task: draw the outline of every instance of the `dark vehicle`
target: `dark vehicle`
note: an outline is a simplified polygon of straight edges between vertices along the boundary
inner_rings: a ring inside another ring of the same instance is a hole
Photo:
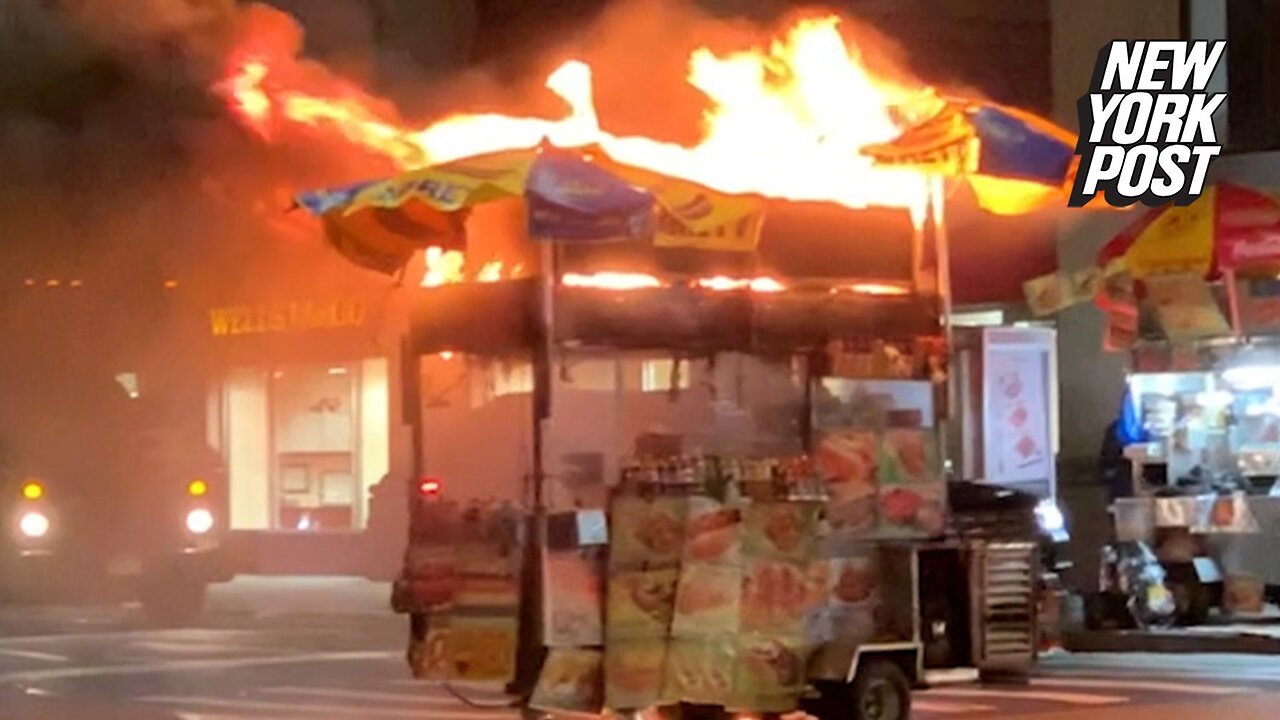
[[[993,484],[964,481],[952,481],[948,490],[954,527],[962,537],[993,542],[1034,539],[1038,547],[1038,572],[1036,576],[1035,594],[1040,620],[1039,634],[1042,647],[1055,644],[1061,620],[1061,599],[1065,585],[1065,574],[1073,567],[1066,550],[1070,539],[1064,516],[1052,499],[1044,499],[1035,494]]]
[[[0,517],[5,521],[0,538],[0,599],[8,601],[140,601],[150,621],[170,626],[189,622],[201,615],[207,584],[229,578],[220,550],[225,521],[225,482],[219,456],[156,400],[144,399],[124,381],[86,382],[68,378],[61,388],[42,388],[43,403],[26,424],[5,423],[0,464]]]

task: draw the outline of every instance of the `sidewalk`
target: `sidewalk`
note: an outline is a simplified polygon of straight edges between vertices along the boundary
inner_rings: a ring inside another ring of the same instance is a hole
[[[1207,624],[1199,626],[1151,630],[1071,630],[1063,633],[1063,647],[1069,651],[1091,652],[1231,653],[1260,654],[1280,654],[1280,614],[1269,608],[1269,612],[1250,617],[1214,618]]]

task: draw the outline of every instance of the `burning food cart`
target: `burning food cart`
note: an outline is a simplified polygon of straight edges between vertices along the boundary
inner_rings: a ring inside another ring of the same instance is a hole
[[[1071,171],[1074,137],[1022,112],[923,93],[897,108],[837,32],[835,19],[803,21],[771,48],[743,55],[762,79],[743,96],[702,84],[713,105],[703,142],[691,148],[606,132],[592,107],[589,66],[569,61],[547,80],[571,109],[563,120],[458,115],[423,133],[346,125],[343,132],[412,165],[401,177],[302,196],[300,202],[323,219],[331,245],[360,265],[404,278],[421,273],[401,363],[418,468],[404,572],[395,589],[394,606],[414,619],[409,662],[420,677],[503,680],[529,709],[592,714],[657,706],[780,713],[804,705],[822,717],[901,718],[909,714],[909,689],[936,668],[1024,671],[1036,654],[1035,547],[1030,537],[968,534],[952,524],[942,466],[950,307],[944,176],[968,180],[980,206],[998,214],[1018,214],[1060,197]],[[803,67],[766,84],[764,67],[791,66],[801,56],[843,71],[799,81]],[[867,103],[823,102],[834,97],[866,97]],[[796,129],[759,137],[766,127]]]
[[[614,224],[609,243],[569,238],[584,218],[543,197],[525,200],[530,233],[505,250],[517,276],[438,284],[418,291],[405,354],[416,379],[411,407],[420,439],[436,437],[454,446],[484,436],[490,449],[424,451],[404,575],[396,587],[396,608],[419,619],[410,661],[419,677],[505,680],[527,706],[541,711],[594,713],[664,706],[781,713],[802,706],[823,717],[906,718],[911,685],[924,684],[930,670],[959,667],[1022,673],[1036,656],[1036,547],[1032,538],[974,539],[949,524],[941,432],[946,367],[945,288],[938,283],[936,217],[774,201],[728,251],[720,236],[667,247]],[[820,254],[823,236],[857,237],[876,237],[876,245]],[[506,497],[476,469],[508,456],[503,487],[520,489]],[[547,149],[565,169],[588,160]]]

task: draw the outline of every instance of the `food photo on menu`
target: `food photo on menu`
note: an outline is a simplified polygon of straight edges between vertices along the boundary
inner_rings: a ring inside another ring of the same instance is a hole
[[[827,575],[831,605],[857,605],[877,599],[880,583],[879,569],[875,559],[870,553],[858,556],[831,560],[824,564],[830,569]]]
[[[803,688],[806,658],[806,654],[802,644],[794,640],[760,635],[750,635],[740,638],[738,650],[738,668],[735,676],[733,692],[735,706],[765,711],[786,711],[795,706],[795,693]]]
[[[791,502],[765,502],[754,504],[747,508],[746,513],[743,545],[745,554],[754,557],[791,558],[800,559],[809,557],[813,550],[817,521],[818,508],[814,505]]]
[[[825,642],[865,642],[876,636],[878,611],[882,604],[881,575],[875,554],[868,550],[865,554],[849,557],[831,559],[817,564],[825,566],[821,599],[815,612],[811,615],[807,630],[809,640],[816,645]]]
[[[729,634],[719,636],[694,639],[677,639],[671,643],[668,654],[663,695],[690,703],[723,705],[729,703],[732,697],[733,683],[737,656],[735,635]]]
[[[546,579],[545,587],[551,590],[545,597],[547,645],[561,647],[598,645],[604,640],[601,614],[602,600],[601,576],[595,564],[578,551],[545,554],[543,572]]]
[[[610,642],[616,639],[665,637],[672,621],[680,572],[677,568],[614,572],[608,584],[607,599],[607,637]]]
[[[879,498],[880,532],[887,536],[918,536],[935,537],[945,533],[946,517],[943,508],[945,487],[940,483],[924,485],[906,485],[895,487],[883,487]]]
[[[609,642],[605,657],[605,670],[606,698],[608,706],[615,710],[631,710],[674,701],[663,694],[668,647],[666,638]]]
[[[879,435],[870,430],[844,430],[826,433],[820,441],[817,453],[817,465],[827,482],[828,495],[827,518],[834,530],[858,534],[872,534],[876,526],[877,466],[879,455]]]
[[[530,702],[531,707],[550,712],[559,711],[589,713],[597,713],[603,708],[603,668],[602,651],[595,649],[584,649],[552,648],[548,653]]]
[[[610,550],[611,561],[614,565],[675,563],[679,561],[684,550],[685,529],[688,501],[682,498],[662,497],[652,499],[630,496],[617,498],[613,504],[614,540]]]
[[[882,484],[909,484],[936,483],[941,479],[936,437],[933,433],[917,428],[888,429],[883,435],[882,452],[877,475]]]
[[[803,635],[805,622],[811,605],[806,568],[801,564],[788,561],[758,559],[747,562],[743,575],[740,628],[745,632],[769,632],[788,637],[799,637]]]
[[[706,497],[693,497],[688,502],[688,516],[685,528],[684,561],[718,564],[737,564],[740,558],[741,532],[741,510],[729,507],[714,499]]]
[[[514,669],[518,630],[516,621],[512,618],[494,618],[473,617],[451,619],[449,629],[439,637],[443,644],[446,676],[451,679],[475,681],[494,681],[510,677]]]
[[[743,582],[741,568],[697,564],[682,567],[676,597],[675,614],[672,623],[672,634],[677,637],[693,637],[737,632],[739,627],[739,613]]]
[[[993,450],[1001,477],[1009,480],[1032,479],[1048,473],[1047,464],[1051,462],[1051,451],[1048,445],[1048,422],[1044,392],[1042,358],[1034,353],[1001,353],[993,360],[995,380],[992,397],[993,414],[996,421],[991,434],[995,445]]]

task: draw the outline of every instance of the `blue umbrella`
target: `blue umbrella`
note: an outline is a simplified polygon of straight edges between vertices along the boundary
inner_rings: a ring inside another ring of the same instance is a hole
[[[560,240],[603,241],[646,238],[652,230],[655,200],[651,193],[633,186],[577,154],[559,150],[544,150],[532,166],[525,188],[529,235],[533,237]]]
[[[926,100],[937,104],[926,119],[914,123],[893,141],[864,147],[863,152],[882,166],[909,168],[969,180],[982,207],[996,214],[1022,214],[1061,196],[1071,184],[1077,164],[1075,155],[1076,135],[1030,113],[993,103],[930,96]]]

